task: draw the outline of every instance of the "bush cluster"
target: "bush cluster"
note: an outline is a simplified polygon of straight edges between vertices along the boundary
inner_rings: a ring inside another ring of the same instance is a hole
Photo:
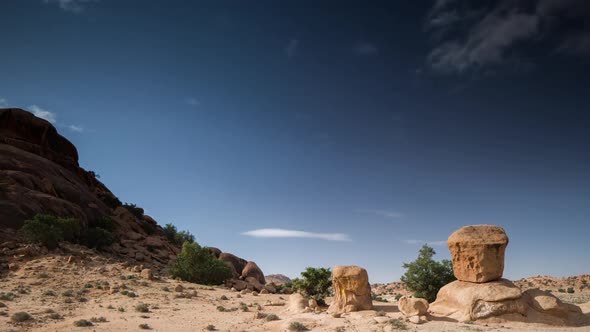
[[[88,227],[83,227],[78,219],[70,218],[62,218],[46,214],[37,214],[32,218],[25,221],[21,230],[26,240],[31,243],[37,243],[45,246],[50,249],[56,248],[59,241],[65,241],[83,244],[87,246],[99,249],[105,246],[109,245],[115,241],[115,236],[111,233],[115,228],[115,224],[110,218],[106,217],[101,218],[95,221]]]
[[[293,289],[308,298],[314,299],[321,305],[325,304],[325,298],[332,295],[332,281],[331,277],[332,273],[330,268],[315,268],[309,267],[301,273],[302,278],[296,278],[292,280]]]
[[[163,230],[166,236],[169,241],[178,245],[183,245],[185,241],[186,242],[191,242],[191,243],[195,241],[194,237],[190,232],[186,231],[181,231],[179,232],[176,227],[172,224],[169,223],[164,226]]]
[[[171,274],[173,278],[178,277],[185,281],[209,285],[217,285],[221,284],[232,276],[230,269],[225,262],[216,258],[205,248],[201,247],[198,243],[194,242],[185,241],[182,247],[182,252],[178,254],[175,262],[171,269]]]
[[[134,204],[129,203],[125,203],[121,205],[125,208],[136,217],[140,219],[142,219],[144,214],[144,209]]]

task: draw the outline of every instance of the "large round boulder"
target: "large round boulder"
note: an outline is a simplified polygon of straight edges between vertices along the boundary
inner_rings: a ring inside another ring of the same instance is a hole
[[[256,263],[252,261],[249,261],[242,270],[241,279],[245,280],[250,277],[255,278],[258,282],[262,284],[266,284],[265,278],[263,273]]]
[[[470,282],[481,283],[500,279],[503,275],[505,250],[509,240],[503,228],[491,225],[473,225],[463,227],[453,233],[448,239],[447,243],[451,253],[453,261],[453,269],[455,276],[458,280]]]
[[[341,313],[365,310],[370,310],[373,308],[371,294],[371,290],[368,278],[368,274],[365,269],[357,266],[334,266],[332,278],[334,291],[334,298],[328,310],[331,313]]]

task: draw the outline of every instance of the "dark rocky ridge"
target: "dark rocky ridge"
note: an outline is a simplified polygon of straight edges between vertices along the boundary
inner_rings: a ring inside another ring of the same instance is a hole
[[[138,263],[150,266],[164,268],[172,262],[180,251],[181,247],[168,241],[162,229],[153,218],[146,215],[138,217],[122,206],[108,206],[106,198],[115,199],[113,193],[90,172],[79,166],[77,148],[59,133],[52,124],[21,109],[9,108],[0,110],[0,260],[7,264],[15,253],[24,251],[16,247],[21,241],[16,230],[22,226],[25,220],[39,213],[51,214],[62,217],[74,217],[87,225],[104,216],[110,216],[118,225],[117,233],[118,241],[105,249],[106,253],[134,264]],[[217,257],[231,257],[236,266],[228,262],[236,278],[255,277],[264,283],[263,273],[258,268],[252,269],[242,276],[242,271],[249,261],[227,253],[222,253],[220,249],[212,248],[212,253]],[[39,250],[23,250],[30,253]]]

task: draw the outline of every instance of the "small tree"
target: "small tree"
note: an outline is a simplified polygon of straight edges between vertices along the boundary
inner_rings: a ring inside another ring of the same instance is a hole
[[[224,261],[218,259],[211,255],[208,249],[201,247],[198,243],[185,241],[183,245],[181,253],[177,257],[176,261],[171,269],[171,274],[173,278],[179,277],[183,280],[191,282],[209,285],[217,285],[221,284],[232,276],[231,271]]]
[[[296,278],[292,280],[293,285],[293,289],[299,292],[306,297],[315,299],[320,304],[325,304],[324,298],[331,295],[332,282],[331,277],[332,273],[330,268],[315,268],[309,267],[301,273],[302,278]]]
[[[435,250],[426,244],[420,249],[418,257],[414,262],[408,263],[404,263],[403,266],[407,270],[400,280],[405,283],[409,290],[413,292],[416,297],[424,298],[430,302],[434,301],[440,288],[456,279],[453,273],[452,264],[450,260],[443,260],[440,262],[435,261],[431,258],[435,255]]]

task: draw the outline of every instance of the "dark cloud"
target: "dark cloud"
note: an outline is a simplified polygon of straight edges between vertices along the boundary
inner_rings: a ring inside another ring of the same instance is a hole
[[[507,62],[514,62],[514,58],[529,44],[536,43],[546,38],[553,43],[552,48],[560,53],[575,55],[586,55],[590,53],[590,30],[575,22],[590,19],[590,1],[580,0],[507,0],[488,3],[484,2],[478,7],[469,7],[474,4],[450,0],[437,0],[428,14],[425,21],[426,30],[437,37],[438,44],[433,48],[427,58],[428,64],[433,70],[443,73],[460,73],[465,71],[503,64]]]

